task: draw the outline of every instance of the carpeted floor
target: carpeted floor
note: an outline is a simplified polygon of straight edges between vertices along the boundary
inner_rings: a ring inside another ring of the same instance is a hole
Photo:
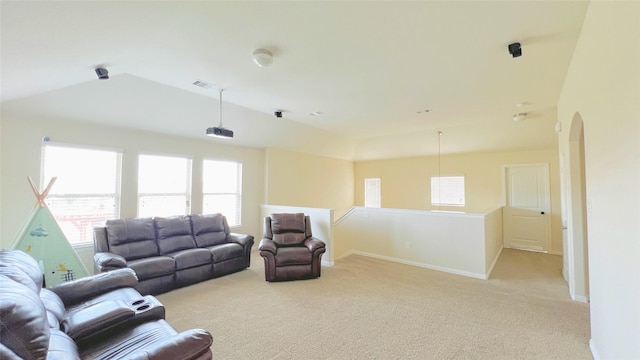
[[[168,321],[179,330],[198,327],[209,330],[214,338],[212,350],[215,359],[564,359],[592,359],[588,346],[589,334],[589,305],[570,300],[567,287],[561,275],[562,260],[560,256],[504,249],[490,280],[480,280],[354,255],[338,260],[334,267],[323,267],[321,279],[278,283],[265,283],[262,260],[257,253],[252,254],[252,266],[247,270],[157,296],[166,308]]]

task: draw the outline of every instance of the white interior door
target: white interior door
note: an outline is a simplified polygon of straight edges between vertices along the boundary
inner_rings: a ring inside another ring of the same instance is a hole
[[[506,166],[505,171],[506,204],[503,215],[504,237],[504,246],[508,248],[547,252],[549,248],[550,226],[550,207],[549,172],[547,164],[524,165]]]

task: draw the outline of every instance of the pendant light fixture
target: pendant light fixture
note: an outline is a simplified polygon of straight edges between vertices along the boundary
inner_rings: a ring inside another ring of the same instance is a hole
[[[442,186],[441,183],[442,180],[441,175],[441,137],[443,133],[443,132],[438,130],[436,133],[438,142],[438,156],[437,161],[438,183],[438,210],[441,210],[441,202],[442,204],[441,191]]]
[[[222,116],[222,98],[223,90],[222,87],[219,91],[219,127],[211,127],[206,129],[206,135],[209,136],[221,138],[233,138],[234,134],[232,130],[227,129],[223,127]]]

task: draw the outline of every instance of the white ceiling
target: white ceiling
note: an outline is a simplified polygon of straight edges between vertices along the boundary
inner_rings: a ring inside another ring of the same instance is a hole
[[[244,146],[277,147],[355,160],[434,154],[437,149],[436,130],[443,130],[442,151],[448,153],[556,148],[556,105],[588,4],[584,1],[294,2],[258,2],[65,1],[25,2],[1,1],[1,95],[3,115],[13,114],[67,118],[179,135],[211,141],[223,141],[204,137],[205,128],[218,124],[218,88],[207,90],[191,85],[197,79],[224,88],[223,123],[236,133],[230,143]],[[261,69],[251,62],[252,51],[263,47],[275,53],[272,66]],[[506,46],[515,41],[522,42],[523,57],[513,59]],[[99,82],[93,70],[98,64],[108,68],[112,79]],[[514,112],[531,113],[526,121],[512,122]],[[285,110],[280,120],[272,113],[277,109]],[[310,116],[313,111],[323,112],[322,116]]]

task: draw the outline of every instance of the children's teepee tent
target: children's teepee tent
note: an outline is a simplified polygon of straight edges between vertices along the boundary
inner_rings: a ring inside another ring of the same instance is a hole
[[[79,257],[67,239],[44,201],[56,179],[54,176],[49,183],[44,192],[40,193],[38,188],[34,184],[31,178],[27,179],[37,199],[36,206],[31,212],[24,227],[11,247],[24,251],[37,260],[44,275],[45,283],[48,287],[69,281],[88,276],[89,274]]]

